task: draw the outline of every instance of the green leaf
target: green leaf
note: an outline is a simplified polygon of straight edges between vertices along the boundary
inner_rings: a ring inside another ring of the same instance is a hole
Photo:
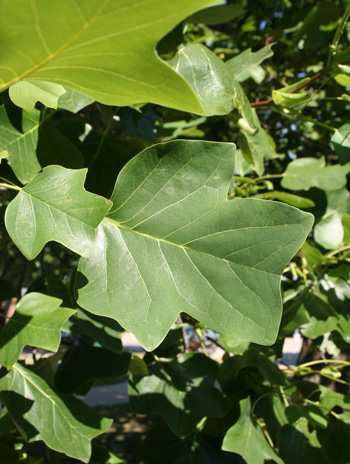
[[[179,437],[186,437],[195,431],[197,425],[203,417],[223,417],[229,408],[229,403],[214,385],[218,371],[218,364],[207,356],[196,353],[186,353],[172,360],[164,361],[153,366],[149,366],[150,375],[144,376],[131,376],[129,383],[129,398],[131,407],[136,413],[145,414],[155,411],[161,415],[171,430]]]
[[[88,96],[76,91],[69,88],[65,88],[66,92],[59,97],[57,104],[58,108],[67,110],[74,113],[78,113],[82,109],[94,102],[94,100]]]
[[[316,295],[311,293],[307,293],[302,301],[302,305],[305,309],[309,317],[309,321],[301,325],[300,329],[302,334],[308,338],[315,339],[320,336],[337,328],[337,315],[333,308],[322,299]]]
[[[285,411],[287,417],[290,424],[295,422],[301,418],[299,417],[305,417],[309,422],[311,424],[315,427],[320,427],[326,430],[327,426],[327,420],[324,416],[323,410],[319,407],[314,405],[292,405],[287,407]]]
[[[350,462],[349,452],[350,430],[350,425],[341,420],[337,420],[334,422],[329,420],[327,430],[320,430],[317,435],[318,438],[322,447],[322,450],[327,460],[327,462],[341,464],[349,464]]]
[[[187,18],[186,22],[201,23],[209,25],[223,24],[229,22],[233,19],[243,14],[244,10],[240,2],[230,3],[232,4],[220,5],[211,7],[197,13],[188,18]]]
[[[98,230],[95,246],[91,258],[80,260],[76,282],[76,289],[79,305],[92,313],[115,318],[124,327],[133,333],[147,350],[157,348],[182,310],[217,331],[263,344],[271,344],[275,341],[281,314],[280,289],[280,276],[285,266],[301,245],[312,225],[313,217],[283,204],[260,200],[248,199],[227,201],[227,193],[233,170],[235,147],[231,144],[175,141],[154,146],[144,151],[128,163],[120,173],[112,196],[113,208]]]
[[[327,210],[319,222],[315,225],[314,232],[314,240],[325,249],[331,250],[339,248],[343,244],[344,236],[344,231],[342,221],[342,216],[345,214],[350,214],[350,196],[349,192],[345,187],[339,190],[326,192],[327,202]]]
[[[7,151],[5,150],[1,150],[3,151],[0,151],[0,163],[2,159],[5,159],[9,157],[10,155],[11,154]]]
[[[137,0],[132,3],[122,0],[101,3],[94,0],[87,0],[78,3],[64,0],[58,3],[52,0],[36,0],[33,5],[25,0],[2,0],[0,10],[0,28],[2,36],[2,42],[7,44],[6,53],[1,54],[0,63],[2,70],[0,85],[0,92],[24,78],[35,84],[38,80],[62,85],[87,95],[100,102],[110,105],[125,106],[137,103],[150,102],[183,110],[202,113],[203,109],[187,82],[158,57],[155,51],[157,42],[185,18],[200,9],[217,3],[213,0],[179,0],[175,5],[158,0],[151,0],[145,9],[143,0]]]
[[[264,464],[265,460],[272,460],[279,464],[283,464],[283,462],[269,445],[261,429],[251,414],[251,406],[249,398],[247,398],[240,401],[241,414],[236,424],[229,429],[223,441],[222,450],[229,451],[241,455],[248,464]]]
[[[299,420],[292,425],[284,425],[280,430],[277,437],[277,445],[279,449],[279,453],[285,464],[296,464],[294,463],[305,464],[315,463],[324,464],[328,464],[331,462],[324,458],[321,448],[321,445],[316,434],[316,430],[309,431],[308,422],[303,416]]]
[[[309,272],[313,275],[315,275],[314,273],[314,269],[321,265],[323,262],[323,258],[324,260],[322,253],[316,248],[312,246],[307,242],[305,242],[302,247],[302,253],[306,261],[306,266]]]
[[[285,203],[295,207],[301,208],[305,208],[305,209],[314,207],[316,205],[315,204],[311,199],[292,194],[286,192],[273,190],[272,192],[268,192],[264,193],[264,198],[271,199],[277,199],[284,202]]]
[[[110,318],[95,315],[78,308],[77,312],[64,324],[64,329],[76,335],[86,335],[92,339],[97,341],[101,346],[113,352],[118,353],[122,350],[122,344],[120,338],[121,333],[125,331],[116,321]]]
[[[239,142],[240,148],[247,162],[251,165],[258,175],[262,175],[265,169],[265,161],[268,159],[273,159],[277,156],[273,140],[261,126],[255,110],[251,108],[251,114],[253,123],[257,130],[253,131],[247,130],[240,124],[241,133],[240,131]]]
[[[350,161],[350,122],[348,122],[335,131],[334,135],[332,136],[331,141],[333,144],[336,153],[341,164],[345,164]]]
[[[95,236],[95,229],[110,208],[110,201],[92,194],[86,191],[83,186],[87,170],[85,169],[74,171],[58,166],[48,166],[20,191],[16,197],[9,205],[5,214],[5,221],[6,227],[12,239],[27,259],[33,259],[39,254],[45,244],[51,240],[57,241],[79,254],[87,256],[92,252]]]
[[[44,167],[53,164],[58,164],[61,166],[71,169],[78,169],[84,167],[84,158],[82,154],[69,139],[54,126],[50,120],[47,120],[41,124],[39,132],[39,140],[37,150],[37,155],[41,166]]]
[[[22,126],[23,132],[21,132],[12,125],[7,115],[5,107],[0,107],[0,150],[8,151],[11,155],[9,162],[15,174],[22,183],[27,183],[40,171],[41,167],[37,157],[36,152],[38,141],[38,131],[40,123],[40,112],[36,110],[29,114],[23,111],[22,120]]]
[[[234,77],[238,82],[242,82],[250,77],[254,71],[255,68],[266,59],[273,56],[272,46],[275,44],[269,44],[262,48],[256,52],[252,52],[250,48],[239,54],[225,63],[229,68]]]
[[[227,114],[231,112],[234,107],[233,98],[232,78],[230,73],[223,61],[207,48],[199,44],[191,44],[179,50],[175,57],[169,63],[175,71],[184,77],[190,85],[204,108],[204,114],[209,116]]]
[[[39,81],[31,82],[23,80],[25,81],[20,81],[11,86],[9,90],[9,95],[13,103],[29,112],[29,113],[33,111],[37,102],[40,102],[46,106],[52,108],[57,109],[58,98],[66,92],[66,90],[62,85]]]
[[[319,159],[311,158],[303,158],[297,159],[288,164],[284,177],[282,180],[281,185],[285,188],[292,190],[308,190],[312,187],[317,187],[323,190],[336,190],[346,186],[346,176],[350,171],[350,163],[344,166],[338,165],[326,166],[324,157]]]
[[[104,380],[118,377],[127,373],[131,355],[128,353],[114,353],[101,347],[83,346],[71,346],[66,352],[57,370],[55,378],[55,385],[62,391],[66,393],[72,393],[77,392],[81,393],[83,386],[88,386],[86,393],[89,389],[94,380],[99,379]]]
[[[29,293],[20,300],[17,306],[14,314],[5,326],[0,333],[0,363],[6,367],[9,368],[17,361],[25,345],[29,345],[41,348],[55,352],[58,348],[61,340],[60,331],[64,321],[70,317],[75,311],[71,309],[59,307],[62,302],[62,300],[38,293]]]
[[[145,464],[163,464],[167,462],[174,464],[244,464],[244,461],[237,455],[233,461],[232,453],[227,453],[221,450],[217,442],[212,443],[209,437],[197,432],[192,436],[185,439],[181,439],[174,435],[164,422],[160,421],[147,433],[146,437],[141,443],[137,450],[137,454]]]
[[[50,448],[87,463],[91,454],[91,440],[96,436],[104,432],[110,427],[112,420],[98,416],[83,403],[72,396],[62,394],[49,387],[45,381],[27,368],[19,364],[15,364],[8,374],[0,379],[0,399],[6,405],[13,420],[23,436],[29,441],[43,440],[46,444]]]
[[[277,90],[272,90],[272,98],[275,104],[281,106],[285,108],[294,108],[300,105],[308,102],[312,98],[312,94],[304,92],[298,93],[289,93],[287,90],[290,86]]]
[[[86,183],[86,188],[105,197],[109,197],[112,193],[116,177],[124,165],[133,157],[138,153],[147,147],[147,144],[139,139],[130,137],[116,138],[97,133],[96,131],[92,130],[85,139],[80,149],[84,154],[88,171]]]

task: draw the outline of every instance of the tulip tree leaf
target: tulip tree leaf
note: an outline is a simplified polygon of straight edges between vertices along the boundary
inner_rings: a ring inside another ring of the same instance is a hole
[[[68,348],[57,370],[55,378],[55,385],[62,391],[66,393],[73,393],[77,391],[83,386],[97,379],[109,379],[123,375],[127,373],[131,355],[128,353],[114,353],[101,347],[83,346],[75,346]]]
[[[59,2],[52,0],[2,0],[0,7],[0,26],[2,42],[6,44],[6,50],[1,54],[0,63],[1,72],[0,92],[23,79],[32,84],[38,82],[48,82],[71,88],[105,104],[111,105],[126,106],[137,103],[150,102],[183,110],[202,113],[203,109],[187,82],[156,54],[155,50],[157,42],[184,19],[199,10],[215,4],[216,0],[179,0],[175,4],[158,0],[148,1],[146,8],[142,0],[119,0],[99,2],[93,0],[77,1],[63,0]]]
[[[114,318],[125,328],[133,333],[148,351],[159,345],[181,312],[185,312],[217,331],[264,344],[272,344],[275,340],[281,315],[280,276],[285,266],[303,243],[313,223],[313,216],[280,203],[253,199],[227,201],[227,194],[233,171],[235,147],[231,144],[194,141],[176,141],[154,146],[142,152],[127,164],[119,174],[112,197],[113,208],[98,229],[94,250],[89,258],[80,260],[76,282],[76,289],[79,305],[92,313]]]
[[[241,414],[238,420],[228,431],[223,441],[222,449],[226,451],[230,451],[238,454],[242,456],[248,464],[264,464],[265,460],[271,460],[279,464],[283,464],[283,462],[269,445],[261,429],[251,414],[251,406],[249,398],[247,398],[240,401]]]
[[[339,160],[342,165],[350,161],[350,123],[348,122],[342,126],[337,130],[335,132],[331,140]]]
[[[176,56],[172,59],[170,63],[174,69],[188,81],[203,106],[206,115],[218,115],[230,113],[234,106],[233,97],[232,76],[222,60],[207,48],[199,44],[191,44],[179,50]]]
[[[324,158],[317,159],[313,158],[301,158],[295,160],[288,164],[288,165],[281,183],[282,187],[292,190],[307,190],[313,187],[317,187],[323,190],[336,190],[346,186],[346,176],[350,171],[350,163],[343,166],[340,165],[326,166]]]
[[[86,191],[83,186],[87,169],[71,170],[58,166],[48,166],[20,191],[16,197],[9,205],[5,214],[5,221],[6,227],[12,239],[27,259],[32,259],[36,257],[47,242],[53,240],[61,243],[82,256],[88,256],[92,250],[95,237],[95,229],[110,208],[110,202],[103,197],[99,197]]]
[[[349,192],[345,187],[338,190],[326,192],[327,200],[327,209],[321,220],[316,225],[314,229],[314,238],[317,243],[326,249],[330,250],[339,248],[342,245],[344,237],[344,230],[342,222],[342,216],[346,214],[350,214],[350,197]]]
[[[36,110],[30,113],[23,112],[22,121],[22,126],[23,132],[21,132],[12,125],[9,119],[4,106],[0,107],[0,150],[7,150],[11,155],[9,161],[16,176],[23,183],[27,183],[40,171],[41,167],[36,154],[36,150],[38,142],[38,133],[40,122],[40,112]]]
[[[19,364],[15,364],[8,374],[0,379],[0,399],[6,406],[15,424],[27,441],[43,440],[48,447],[72,457],[88,463],[91,453],[91,440],[96,436],[104,432],[110,427],[112,420],[99,416],[91,411],[84,403],[69,395],[59,393],[53,389],[39,376],[27,368]]]
[[[76,113],[87,106],[93,103],[95,99],[93,99],[88,96],[68,88],[65,88],[66,92],[59,97],[57,105],[58,108],[67,110],[71,112]]]
[[[103,347],[113,352],[118,353],[122,350],[122,345],[120,337],[124,330],[116,321],[110,318],[95,315],[78,308],[75,314],[68,320],[66,322],[64,326],[64,330],[68,331],[75,335],[85,335],[98,342]]]
[[[150,375],[142,376],[132,376],[129,382],[129,396],[131,408],[137,413],[146,414],[150,412],[156,412],[160,414],[173,432],[179,437],[186,437],[195,431],[197,425],[203,417],[222,417],[229,408],[229,404],[218,390],[213,386],[218,372],[218,364],[204,355],[196,353],[186,353],[173,360],[163,362],[150,367]],[[191,403],[191,413],[189,416],[187,407]]]
[[[71,309],[59,307],[63,300],[38,293],[33,292],[26,295],[19,301],[14,314],[5,326],[0,333],[0,363],[6,367],[9,368],[17,361],[25,345],[29,345],[41,348],[55,352],[58,348],[61,340],[60,331],[64,321],[70,317],[75,311]]]
[[[52,108],[57,109],[58,98],[63,95],[66,91],[64,87],[60,85],[47,82],[35,81],[37,82],[19,81],[10,87],[9,91],[9,95],[13,103],[29,112],[33,111],[36,103],[40,102],[46,106]]]
[[[252,52],[250,48],[244,51],[233,58],[229,60],[225,63],[227,65],[237,81],[241,82],[249,78],[254,69],[262,62],[273,55],[272,48],[273,44],[269,44],[262,48],[256,52]]]

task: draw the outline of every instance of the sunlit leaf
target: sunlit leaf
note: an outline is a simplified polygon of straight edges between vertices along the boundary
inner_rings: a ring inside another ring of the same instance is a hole
[[[350,163],[343,166],[339,165],[326,166],[325,159],[323,158],[318,159],[314,158],[301,158],[295,160],[288,164],[288,165],[281,183],[282,187],[292,190],[307,190],[313,187],[317,187],[323,190],[336,190],[346,186],[346,176],[350,171]]]
[[[37,256],[45,244],[52,239],[61,243],[81,255],[88,256],[92,250],[95,237],[95,229],[110,208],[110,201],[92,194],[86,191],[83,186],[87,170],[69,170],[59,166],[48,166],[20,191],[16,197],[9,205],[6,211],[5,218],[6,227],[12,239],[27,259],[32,259]]]
[[[23,81],[19,81],[10,87],[9,91],[9,95],[13,103],[29,112],[33,111],[37,102],[40,102],[48,107],[56,109],[59,97],[63,95],[66,91],[64,87],[58,84],[38,81],[33,82]]]
[[[110,105],[127,106],[135,103],[150,102],[179,109],[201,113],[203,109],[187,82],[160,59],[155,50],[158,41],[186,17],[201,9],[217,2],[213,0],[180,0],[175,4],[158,0],[149,1],[146,8],[142,0],[136,0],[131,3],[127,0],[119,0],[100,2],[89,0],[74,2],[63,0],[58,3],[53,0],[37,0],[30,2],[23,0],[2,0],[0,8],[0,26],[2,41],[7,45],[0,58],[1,75],[0,86],[1,91],[23,79],[32,84],[43,81],[68,87],[84,94],[100,102]]]
[[[0,363],[6,367],[9,368],[17,361],[25,345],[29,345],[56,352],[59,346],[61,338],[60,331],[64,321],[70,317],[75,311],[71,309],[60,307],[62,300],[38,293],[33,292],[26,295],[20,300],[16,308],[16,311],[0,333]]]
[[[181,75],[185,78],[192,88],[203,107],[205,115],[217,115],[230,113],[234,106],[233,97],[232,76],[222,60],[207,48],[199,44],[191,44],[179,50],[176,56],[170,62],[171,66]]]
[[[112,196],[113,206],[111,212],[99,227],[94,251],[89,259],[82,259],[79,265],[76,284],[79,305],[94,313],[114,318],[124,327],[134,333],[144,347],[150,351],[158,346],[182,310],[217,331],[264,344],[274,343],[281,314],[280,292],[280,274],[287,263],[301,245],[309,231],[313,220],[312,216],[281,203],[250,199],[227,201],[227,194],[232,175],[234,162],[234,146],[230,144],[176,141],[154,146],[138,155],[124,167],[119,176]]]

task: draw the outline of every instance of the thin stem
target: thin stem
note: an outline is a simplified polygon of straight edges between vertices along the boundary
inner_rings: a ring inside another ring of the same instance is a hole
[[[345,246],[333,251],[326,254],[325,253],[325,257],[327,257],[327,258],[335,256],[335,255],[344,251],[350,250],[350,245],[346,245],[348,246]]]
[[[329,50],[326,67],[329,68],[331,64],[333,56],[336,54],[340,38],[343,32],[350,15],[350,5],[348,5],[342,17],[335,34],[331,45]]]
[[[297,368],[303,367],[307,367],[312,365],[332,363],[343,364],[345,368],[345,366],[350,366],[350,362],[340,360],[330,359],[326,359],[322,360],[310,361],[310,362],[298,365]]]
[[[19,191],[23,190],[19,187],[14,185],[12,185],[5,183],[0,183],[0,187],[2,187],[13,190]]]
[[[285,176],[285,174],[283,173],[281,174],[272,174],[258,177],[254,179],[252,179],[256,182],[254,183],[269,179],[274,178],[281,178]]]

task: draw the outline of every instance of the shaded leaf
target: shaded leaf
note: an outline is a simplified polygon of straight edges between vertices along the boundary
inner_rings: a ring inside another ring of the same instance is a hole
[[[240,149],[247,162],[251,165],[258,175],[262,175],[265,169],[265,161],[268,159],[273,159],[277,157],[273,140],[261,126],[255,110],[251,108],[253,125],[257,128],[255,131],[246,130],[242,125],[240,126],[241,130],[239,138]]]
[[[144,9],[142,0],[136,0],[131,4],[124,0],[101,3],[92,0],[76,3],[69,0],[62,0],[59,4],[53,1],[37,0],[32,4],[22,0],[5,0],[1,2],[0,15],[0,28],[2,32],[2,41],[7,44],[8,52],[1,55],[0,64],[2,69],[0,91],[17,82],[23,76],[32,83],[44,81],[62,85],[87,95],[96,100],[109,105],[125,106],[142,102],[150,102],[183,110],[202,113],[203,109],[186,81],[161,60],[155,52],[157,42],[183,19],[200,9],[212,5],[215,0],[180,0],[174,5],[158,0],[151,0]],[[24,24],[20,29],[17,24]]]
[[[38,139],[38,131],[40,123],[40,112],[36,110],[29,114],[23,111],[22,120],[22,124],[23,132],[21,132],[12,125],[7,115],[5,107],[0,107],[0,150],[8,151],[11,155],[9,159],[10,164],[15,174],[22,183],[27,183],[40,171],[41,167],[36,154]]]
[[[65,323],[64,328],[75,335],[86,335],[95,340],[103,347],[113,352],[118,353],[122,350],[122,344],[120,338],[121,333],[125,331],[116,321],[110,318],[95,315],[78,308],[77,312]]]
[[[76,91],[69,88],[65,88],[66,92],[59,97],[57,105],[58,108],[67,110],[71,112],[76,113],[87,106],[93,103],[95,99],[93,99],[88,96]]]
[[[350,463],[349,449],[350,435],[350,425],[341,420],[337,420],[334,422],[329,420],[327,430],[318,430],[317,437],[321,444],[322,450],[328,463],[346,464]]]
[[[5,220],[6,227],[12,239],[27,259],[33,259],[39,254],[45,244],[51,240],[57,241],[79,254],[87,256],[91,253],[95,237],[95,229],[110,208],[110,202],[104,198],[96,196],[86,191],[83,186],[86,174],[85,169],[74,171],[58,166],[48,166],[20,191],[16,197],[9,205],[6,211]]]
[[[72,396],[60,394],[47,385],[45,381],[25,367],[19,364],[15,364],[8,374],[0,379],[0,399],[6,405],[12,418],[24,437],[29,441],[43,440],[50,448],[87,463],[91,454],[91,440],[96,436],[104,432],[110,427],[112,420],[98,416],[83,403]]]
[[[203,417],[221,417],[229,410],[229,404],[220,392],[214,386],[218,370],[218,363],[203,355],[196,353],[188,353],[179,356],[175,359],[158,363],[154,366],[149,366],[150,375],[144,376],[132,376],[129,381],[129,398],[131,407],[136,413],[146,414],[150,412],[156,412],[160,414],[173,432],[180,437],[186,437],[193,433],[197,425]]]
[[[211,7],[197,13],[187,18],[186,22],[201,23],[209,25],[224,24],[241,15],[244,11],[242,6],[240,0],[237,2],[225,5],[220,5]]]
[[[118,377],[127,373],[131,355],[128,353],[115,353],[100,347],[87,346],[81,345],[68,348],[57,370],[55,378],[55,385],[62,391],[66,393],[72,393],[77,392],[81,393],[83,386],[88,385],[89,390],[92,382],[97,379],[110,379]]]
[[[55,352],[58,348],[61,340],[60,330],[65,320],[69,318],[75,311],[71,309],[60,307],[62,300],[38,293],[32,293],[28,294],[21,298],[17,306],[14,314],[5,326],[0,333],[0,363],[6,367],[9,368],[17,361],[25,345],[29,345],[41,348]]]
[[[265,460],[272,460],[279,464],[283,464],[283,462],[269,445],[261,429],[258,425],[256,421],[251,415],[251,407],[249,397],[240,401],[241,414],[236,424],[230,428],[225,436],[222,447],[223,450],[232,452],[241,455],[248,464],[264,464]]]
[[[37,102],[40,102],[46,106],[52,108],[57,109],[58,98],[66,92],[65,88],[61,85],[47,82],[40,81],[30,82],[25,80],[17,82],[10,87],[9,91],[9,95],[13,103],[29,112],[29,113],[33,111]]]
[[[272,46],[275,44],[269,44],[262,48],[256,52],[252,52],[250,48],[240,53],[236,56],[225,63],[229,68],[235,79],[239,82],[241,82],[249,78],[256,67],[266,59],[273,55]]]
[[[316,435],[316,430],[309,431],[308,422],[303,416],[297,422],[292,425],[284,425],[278,433],[277,442],[279,453],[285,464],[293,464],[297,463],[304,464],[309,464],[315,462],[322,464],[329,464],[333,461],[329,461],[323,457],[320,443]]]
[[[138,448],[137,453],[145,464],[163,464],[167,462],[170,464],[211,464],[215,463],[226,464],[242,464],[245,462],[238,456],[234,456],[230,453],[226,453],[220,449],[220,442],[211,443],[209,437],[197,433],[192,436],[185,439],[181,439],[174,435],[164,422],[161,421],[147,433],[146,437]]]
[[[344,237],[344,231],[342,221],[342,216],[345,214],[350,214],[350,196],[349,192],[345,187],[339,190],[326,192],[327,202],[327,210],[319,222],[314,226],[314,240],[325,249],[331,250],[339,248],[342,245]]]
[[[174,68],[174,70],[184,77],[190,85],[204,108],[204,114],[209,115],[218,115],[230,113],[234,107],[233,98],[232,78],[230,73],[223,61],[207,48],[199,44],[191,44],[179,50],[176,56],[170,61],[170,65]]]
[[[283,187],[291,190],[308,190],[312,187],[316,187],[325,190],[336,190],[346,186],[346,176],[350,171],[350,163],[344,166],[338,165],[326,166],[324,158],[317,159],[315,158],[300,158],[289,163],[283,177],[281,184]]]
[[[348,122],[335,131],[334,135],[332,136],[331,141],[333,144],[336,153],[341,164],[347,164],[350,160],[350,123]]]
[[[302,306],[306,310],[309,321],[301,325],[300,330],[303,335],[312,339],[315,339],[320,336],[337,328],[337,314],[330,305],[329,305],[322,299],[316,295],[308,292],[304,297],[302,301]]]
[[[76,282],[76,288],[79,305],[96,314],[115,318],[124,327],[133,333],[147,350],[152,350],[161,342],[182,310],[217,331],[263,344],[273,343],[277,333],[281,312],[280,293],[280,272],[301,245],[309,231],[313,220],[312,216],[280,203],[249,199],[227,201],[227,193],[233,170],[234,145],[195,141],[189,142],[177,141],[154,146],[144,151],[127,164],[120,173],[112,196],[113,206],[112,211],[99,227],[94,250],[90,258],[80,260]]]
[[[39,132],[39,140],[37,150],[37,154],[40,165],[43,167],[53,164],[58,164],[61,166],[72,169],[78,169],[84,167],[84,158],[80,151],[76,148],[74,144],[52,124],[50,120],[46,120],[41,126]]]

